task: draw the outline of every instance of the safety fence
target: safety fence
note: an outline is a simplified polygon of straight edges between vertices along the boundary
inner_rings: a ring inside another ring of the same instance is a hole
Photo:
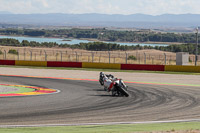
[[[101,63],[97,63],[79,62],[69,62],[51,61],[27,61],[9,60],[0,60],[0,65],[7,65],[26,66],[33,66],[52,67],[66,67],[85,68],[94,68],[105,69],[109,69],[128,70],[138,70],[157,71],[166,71],[183,72],[195,72],[200,73],[200,66],[185,66],[167,65],[152,65],[134,64],[127,64]]]
[[[4,47],[0,48],[2,52],[0,55],[0,59],[3,60],[14,60],[35,61],[50,61],[71,62],[80,62],[99,63],[103,63],[124,64],[142,64],[163,65],[176,65],[176,53],[166,52],[155,50],[147,50],[123,51],[86,51],[82,50],[64,49],[59,49],[55,50],[49,49],[45,50],[41,48],[10,48],[5,49]],[[195,56],[194,55],[190,55],[189,60],[189,65],[194,65],[195,60]],[[197,64],[200,65],[200,57]],[[14,53],[13,51],[9,50],[14,50]]]

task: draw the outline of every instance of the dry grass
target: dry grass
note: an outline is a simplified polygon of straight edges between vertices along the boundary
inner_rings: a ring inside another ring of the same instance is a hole
[[[200,133],[200,130],[193,130],[181,131],[177,131],[171,130],[173,131],[167,131],[153,132],[142,132],[145,133]]]
[[[110,51],[110,61],[109,58],[109,53],[106,51],[97,51],[75,50],[67,48],[39,48],[23,47],[19,47],[1,46],[0,49],[3,53],[6,53],[6,59],[13,60],[26,60],[41,61],[45,61],[46,59],[49,61],[69,61],[88,62],[115,63],[126,63],[126,57],[133,55],[138,59],[136,60],[127,60],[128,65],[129,64],[145,64],[145,55],[146,57],[146,64],[157,64],[161,65],[165,64],[165,58],[164,54],[166,54],[166,64],[169,65],[175,65],[176,63],[176,54],[171,52],[167,52],[156,50],[139,50],[125,51],[127,52],[121,51]],[[14,49],[18,51],[19,55],[8,54],[9,49]],[[190,55],[190,59],[193,63],[190,64],[192,65],[194,64],[194,55]],[[3,55],[0,55],[0,59],[5,59],[5,54],[1,54]]]

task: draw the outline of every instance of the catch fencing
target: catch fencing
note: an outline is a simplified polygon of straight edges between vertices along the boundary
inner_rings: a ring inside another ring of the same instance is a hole
[[[10,50],[1,48],[2,53],[0,55],[0,59],[2,60],[6,60],[37,61],[51,61],[72,62],[84,62],[99,63],[130,64],[142,64],[163,65],[176,65],[176,53],[158,51],[154,50],[146,50],[124,51],[90,51],[66,49],[65,50],[61,49],[55,50],[44,50],[37,48],[33,49],[21,48],[16,49],[16,52],[10,52]],[[194,55],[190,55],[189,60],[190,65],[194,65],[195,63],[195,57]],[[200,65],[200,60],[198,60],[198,65]]]

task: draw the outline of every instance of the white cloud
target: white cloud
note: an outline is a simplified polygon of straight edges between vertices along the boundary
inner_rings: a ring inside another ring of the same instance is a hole
[[[49,5],[47,1],[45,0],[36,0],[37,2],[42,4],[43,6],[47,8],[48,6],[49,8]]]
[[[0,10],[3,11],[9,11],[15,13],[21,13],[25,14],[32,13],[83,13],[96,13],[117,14],[129,14],[140,13],[156,15],[161,14],[169,13],[174,14],[193,13],[200,14],[200,7],[199,9],[200,1],[198,0],[0,0]]]

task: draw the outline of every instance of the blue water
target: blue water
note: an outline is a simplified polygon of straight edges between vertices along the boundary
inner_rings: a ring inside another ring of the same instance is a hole
[[[45,42],[56,42],[58,44],[66,44],[66,43],[71,45],[76,44],[83,43],[94,42],[92,41],[85,40],[73,39],[66,39],[71,41],[63,41],[63,39],[59,38],[45,38],[29,37],[25,37],[9,36],[0,36],[0,40],[2,38],[12,38],[17,40],[21,42],[24,40],[26,40],[30,42],[31,41],[35,41],[40,43]],[[104,42],[107,43],[116,43],[122,45],[126,45],[130,46],[133,45],[137,45],[139,44],[141,46],[169,46],[166,44],[151,44],[135,43],[129,43],[113,42]]]

